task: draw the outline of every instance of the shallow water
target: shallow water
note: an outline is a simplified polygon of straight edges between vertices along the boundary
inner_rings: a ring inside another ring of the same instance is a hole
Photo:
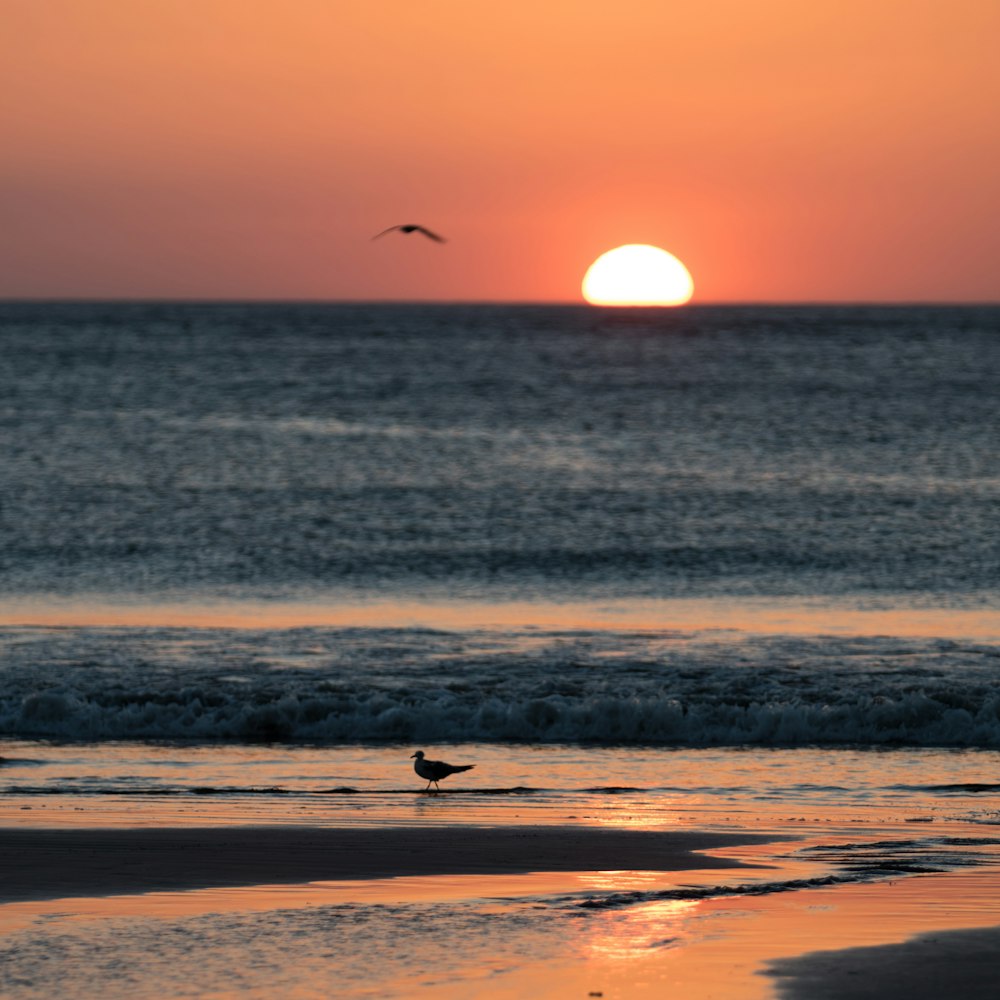
[[[453,744],[434,753],[456,763],[475,763],[474,770],[444,780],[441,795],[423,794],[426,783],[412,772],[413,746],[203,746],[137,743],[61,744],[5,740],[0,777],[3,822],[32,826],[80,823],[125,825],[299,823],[314,825],[534,824],[573,823],[661,828],[730,824],[740,829],[813,820],[862,824],[1000,823],[1000,752],[991,750],[905,749],[606,748],[558,745],[505,747],[487,744]]]
[[[76,826],[265,823],[427,825],[459,838],[468,827],[546,823],[766,832],[769,842],[712,851],[755,867],[677,872],[613,871],[506,876],[420,877],[9,904],[0,908],[0,986],[5,996],[34,999],[65,991],[80,997],[297,997],[524,996],[526,991],[561,1000],[597,990],[610,997],[655,997],[670,989],[692,997],[768,998],[772,982],[761,975],[768,961],[814,948],[894,942],[920,930],[1000,924],[1000,836],[996,789],[973,791],[969,780],[997,763],[992,751],[618,750],[546,746],[503,755],[478,748],[478,765],[514,783],[545,769],[548,788],[528,794],[477,789],[475,771],[458,776],[468,789],[426,795],[398,782],[408,763],[395,748],[343,747],[339,765],[364,790],[353,795],[151,794],[137,798],[104,793],[7,797],[4,821]],[[76,772],[106,786],[112,773],[151,789],[190,768],[199,776],[236,782],[244,772],[309,781],[329,774],[331,752],[307,748],[200,748],[111,746],[105,759],[66,747],[24,744],[15,749],[35,754],[33,767],[71,785]],[[631,791],[586,785],[586,781],[624,779],[636,782]],[[676,786],[652,785],[668,768]],[[468,759],[473,747],[455,746],[455,759]],[[943,785],[913,785],[914,773]]]
[[[0,906],[0,983],[6,996],[34,999],[69,989],[79,997],[287,996],[300,997],[517,996],[527,990],[560,1000],[596,989],[608,996],[656,996],[669,987],[691,996],[768,997],[772,982],[760,975],[768,960],[813,948],[899,940],[921,929],[1000,923],[1000,785],[990,782],[1000,764],[998,751],[932,748],[694,748],[457,744],[441,748],[452,762],[475,762],[475,769],[445,780],[441,794],[427,793],[411,768],[411,745],[203,745],[135,742],[69,743],[6,741],[1,823],[34,827],[305,824],[431,827],[460,838],[465,827],[584,824],[638,829],[746,831],[770,836],[766,843],[715,851],[756,867],[729,870],[430,877],[26,903]],[[426,948],[427,940],[461,945]]]

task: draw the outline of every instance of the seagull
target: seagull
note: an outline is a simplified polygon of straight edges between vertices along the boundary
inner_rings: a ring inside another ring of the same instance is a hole
[[[424,751],[418,751],[411,755],[411,759],[416,758],[414,768],[417,775],[428,780],[428,784],[424,791],[428,791],[432,782],[439,792],[438,782],[452,774],[463,772],[472,769],[475,765],[464,765],[456,766],[440,761],[425,760]]]
[[[407,234],[417,232],[436,242],[443,243],[447,241],[439,235],[420,225],[412,224],[404,224],[391,227],[372,237],[373,241],[391,232],[398,231]]]

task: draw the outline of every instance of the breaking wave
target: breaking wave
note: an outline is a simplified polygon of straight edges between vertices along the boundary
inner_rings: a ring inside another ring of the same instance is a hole
[[[360,742],[579,742],[687,745],[749,745],[780,746],[840,744],[1000,747],[1000,699],[995,698],[975,710],[961,708],[923,692],[897,698],[831,697],[829,704],[810,704],[797,700],[742,703],[718,698],[707,702],[676,696],[667,698],[649,694],[576,698],[556,693],[472,702],[441,692],[405,692],[394,696],[378,690],[340,696],[299,690],[277,693],[208,691],[193,686],[165,696],[143,691],[109,693],[72,688],[3,698],[2,722],[5,733],[24,737],[99,740],[156,739],[210,741],[355,743]]]
[[[1000,747],[1000,687],[996,685],[997,651],[993,646],[930,639],[751,636],[721,639],[710,633],[453,633],[411,629],[195,630],[197,629],[8,629],[0,634],[0,728],[9,736],[71,740],[152,740],[339,743],[452,742],[799,746],[828,745]]]

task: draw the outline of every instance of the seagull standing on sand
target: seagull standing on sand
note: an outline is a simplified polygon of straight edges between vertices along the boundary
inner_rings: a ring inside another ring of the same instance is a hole
[[[432,782],[439,792],[438,782],[452,774],[463,772],[471,769],[476,765],[464,765],[456,766],[440,761],[425,760],[424,751],[417,751],[410,758],[415,758],[414,769],[417,775],[428,780],[428,784],[424,791],[428,791]]]
[[[410,234],[415,232],[419,233],[436,242],[445,243],[445,239],[439,235],[420,225],[411,224],[393,226],[379,233],[372,237],[373,241],[391,232],[399,231],[405,234]]]

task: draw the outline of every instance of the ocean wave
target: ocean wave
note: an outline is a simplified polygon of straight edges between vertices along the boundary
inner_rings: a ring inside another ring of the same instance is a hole
[[[720,639],[710,634],[434,632],[408,629],[316,629],[282,631],[95,629],[10,629],[1,635],[0,731],[9,736],[71,740],[172,740],[202,742],[427,743],[467,742],[640,744],[678,746],[798,746],[821,745],[1000,747],[1000,691],[995,682],[996,648],[943,641],[764,636]]]
[[[440,691],[394,696],[381,690],[333,697],[303,692],[279,692],[266,699],[257,692],[210,692],[194,687],[164,698],[137,692],[110,698],[101,692],[66,689],[30,694],[20,699],[5,697],[0,712],[3,730],[8,736],[95,740],[153,739],[211,741],[352,743],[363,742],[589,742],[623,744],[799,746],[820,744],[1000,747],[1000,698],[991,699],[974,712],[923,693],[876,700],[866,696],[819,705],[796,701],[743,703],[718,699],[708,703],[649,695],[587,698],[556,695],[467,703]]]

